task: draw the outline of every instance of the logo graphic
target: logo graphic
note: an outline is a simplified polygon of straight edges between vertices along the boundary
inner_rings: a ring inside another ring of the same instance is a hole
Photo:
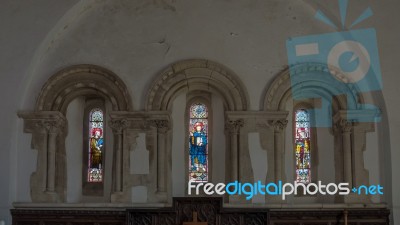
[[[286,42],[292,89],[293,100],[319,99],[320,103],[316,109],[309,110],[315,119],[311,124],[312,127],[328,127],[332,126],[332,99],[336,96],[347,96],[347,108],[349,111],[354,110],[366,109],[375,112],[373,117],[367,117],[352,113],[347,113],[347,119],[360,122],[376,122],[380,120],[379,114],[379,110],[376,106],[369,104],[358,104],[356,97],[365,92],[376,91],[382,89],[382,82],[375,28],[362,29],[346,31],[317,35],[289,38]],[[348,0],[339,0],[340,11],[342,23],[342,29],[345,29],[345,22]],[[372,10],[368,8],[351,24],[350,28],[358,24],[372,15]],[[337,29],[337,26],[320,11],[317,11],[315,18]],[[304,66],[309,66],[315,68],[305,71]]]
[[[226,194],[231,195],[242,195],[246,196],[246,200],[251,200],[256,195],[260,195],[281,196],[282,200],[285,200],[287,195],[317,195],[315,194],[324,195],[349,195],[351,191],[355,194],[360,195],[383,195],[383,187],[379,185],[369,185],[371,186],[362,185],[357,188],[355,187],[350,190],[349,183],[341,183],[337,184],[333,183],[323,184],[320,180],[316,183],[310,183],[306,184],[297,182],[291,183],[284,183],[280,180],[276,183],[272,182],[265,184],[260,181],[253,183],[242,183],[235,181],[227,184],[221,183],[214,184],[212,183],[198,183],[191,181],[188,182],[188,195],[192,195],[192,188],[195,195],[199,195],[200,190],[207,195],[222,195]]]

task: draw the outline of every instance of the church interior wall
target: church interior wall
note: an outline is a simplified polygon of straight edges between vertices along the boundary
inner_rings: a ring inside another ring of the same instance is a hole
[[[286,50],[284,42],[288,37],[333,32],[337,31],[320,23],[313,18],[316,9],[323,9],[338,22],[336,1],[323,4],[316,0],[300,1],[295,0],[281,1],[234,2],[158,1],[148,4],[143,1],[132,2],[126,1],[58,1],[42,0],[34,7],[27,7],[20,3],[5,2],[10,10],[0,9],[0,22],[8,33],[5,48],[0,54],[5,60],[0,61],[3,75],[0,90],[4,97],[0,114],[3,125],[0,141],[3,145],[0,155],[0,176],[6,185],[0,185],[0,219],[10,223],[9,210],[14,202],[31,202],[30,191],[30,177],[37,167],[37,151],[31,148],[32,135],[23,132],[23,121],[16,116],[17,111],[34,109],[35,103],[43,85],[56,72],[68,66],[85,63],[102,66],[117,74],[128,88],[135,111],[144,110],[147,91],[157,75],[168,66],[181,60],[199,58],[211,60],[222,64],[236,73],[248,92],[249,110],[261,111],[263,94],[273,78],[287,66]],[[400,180],[396,171],[400,171],[398,144],[400,129],[398,94],[397,58],[400,51],[400,32],[394,21],[399,21],[400,15],[396,12],[400,3],[361,1],[358,5],[351,1],[348,18],[354,19],[366,6],[371,6],[375,14],[361,27],[375,27],[377,32],[384,86],[379,104],[386,118],[371,132],[367,133],[364,160],[371,184],[382,183],[386,185],[389,194],[382,197],[376,196],[372,198],[372,203],[387,203],[391,209],[394,221],[400,221],[400,186]],[[66,144],[67,160],[67,203],[108,201],[107,197],[100,199],[81,196],[81,148],[82,125],[83,99],[79,98],[70,103],[67,111],[68,133]],[[174,99],[171,115],[173,123],[172,140],[172,196],[186,196],[184,169],[186,165],[182,154],[185,150],[184,139],[186,132],[183,119],[187,96],[181,94]],[[334,181],[334,141],[330,129],[318,128],[318,178],[326,182]],[[213,127],[213,168],[219,163],[226,163],[224,154],[225,140],[219,137],[224,133],[224,116],[223,101],[219,95],[212,95],[213,118],[215,123]],[[267,152],[262,146],[262,137],[259,132],[248,132],[249,152],[254,180],[265,180],[267,176],[268,161]],[[292,129],[292,114],[289,113],[285,136],[285,174],[287,180],[293,180]],[[143,185],[132,187],[132,203],[142,203],[150,200],[141,197],[146,195],[149,190]],[[333,200],[291,196],[287,202],[294,204],[327,202],[332,204]],[[225,181],[225,168],[213,171],[212,177],[215,183]],[[261,204],[267,203],[264,198],[256,197],[252,203]],[[112,141],[108,141],[107,154],[112,155]],[[294,109],[289,100],[286,109]],[[105,192],[110,193],[111,183],[109,183]]]

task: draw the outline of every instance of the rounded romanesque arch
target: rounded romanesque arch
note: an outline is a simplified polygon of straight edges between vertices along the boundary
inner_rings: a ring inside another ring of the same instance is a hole
[[[62,70],[51,77],[48,80],[44,85],[39,95],[34,111],[27,111],[19,112],[18,116],[24,119],[24,131],[28,133],[32,133],[32,138],[33,148],[38,150],[38,160],[36,172],[32,174],[30,183],[31,185],[31,197],[33,202],[63,202],[66,200],[67,180],[66,168],[67,163],[66,156],[66,139],[68,131],[68,121],[66,117],[66,113],[69,103],[76,98],[81,96],[91,99],[92,103],[84,103],[91,104],[101,98],[110,102],[112,106],[112,111],[132,111],[133,109],[130,96],[126,87],[122,80],[112,72],[99,66],[89,65],[75,65]],[[114,143],[121,143],[122,138],[118,130],[123,129],[125,121],[117,120],[111,120],[109,126],[113,131],[115,135]],[[120,192],[121,175],[118,170],[115,174],[116,180],[112,182],[115,184],[115,192]],[[116,164],[109,167],[112,172],[112,167],[121,168],[122,162],[120,160],[113,162]],[[117,149],[115,154],[121,154],[121,149]],[[96,103],[98,106],[105,103]],[[94,190],[92,185],[89,189]]]
[[[59,111],[64,113],[70,101],[79,96],[93,96],[102,97],[109,100],[111,102],[113,110],[118,111],[129,111],[133,110],[132,102],[127,88],[121,79],[117,75],[110,71],[99,66],[82,64],[84,65],[77,65],[66,68],[53,75],[44,85],[40,93],[36,104],[35,111]]]
[[[371,109],[365,103],[360,87],[355,84],[348,83],[343,74],[340,70],[323,64],[313,63],[306,63],[288,67],[279,74],[272,82],[267,89],[264,97],[262,109],[271,112],[294,111],[297,105],[307,105],[307,101],[320,98],[327,101],[330,105],[318,105],[314,104],[305,107],[313,110],[319,108],[332,107],[332,111],[323,111],[331,114],[323,114],[327,117],[319,117],[320,120],[311,125],[311,129],[314,127],[320,129],[328,128],[330,133],[323,136],[323,139],[330,138],[333,143],[333,148],[329,149],[334,155],[333,159],[334,161],[333,169],[336,179],[350,184],[356,186],[363,183],[367,183],[369,179],[369,175],[363,166],[357,167],[354,165],[364,165],[364,154],[366,143],[366,134],[369,132],[374,132],[374,121],[376,121],[380,114],[379,110]],[[284,143],[289,144],[293,143],[293,136],[289,135],[284,131],[280,131],[280,137],[275,132],[275,139],[277,143],[274,150],[276,155],[281,155],[285,152]],[[280,175],[282,170],[279,168],[284,168],[288,160],[284,161],[284,157],[279,157],[277,169],[275,173]],[[368,203],[371,199],[365,198],[352,199],[355,202],[364,203]],[[312,141],[316,143],[311,151],[318,154],[318,143],[315,136]],[[292,109],[287,109],[286,103],[292,99],[296,101]],[[293,116],[290,125],[287,129],[295,129]],[[317,161],[313,160],[310,164],[318,167],[319,162],[317,157]],[[324,147],[323,151],[329,151],[322,143],[319,145]],[[316,134],[318,131],[311,131],[311,134]],[[314,119],[318,116],[315,112]],[[314,169],[318,173],[319,169]],[[292,140],[287,142],[284,140]],[[311,179],[319,179],[314,177]]]
[[[243,111],[247,109],[249,104],[247,92],[243,84],[235,74],[223,65],[207,60],[186,60],[171,65],[158,75],[158,76],[152,84],[147,96],[145,108],[150,111],[153,110],[166,110],[172,101],[179,93],[191,91],[204,91],[218,93],[223,97],[226,110],[233,111]]]
[[[359,93],[356,86],[349,86],[344,84],[339,86],[333,84],[327,79],[318,79],[318,76],[325,76],[327,73],[332,79],[336,79],[330,74],[334,74],[338,77],[343,77],[338,70],[333,70],[322,64],[312,63],[308,63],[285,68],[272,82],[267,89],[263,102],[262,110],[284,110],[286,101],[293,96],[293,91],[297,91],[318,93],[319,96],[327,99],[331,99],[334,111],[352,109],[357,109],[358,105],[363,102],[362,96],[357,94]],[[300,82],[293,86],[290,78],[290,71],[293,71],[296,76],[311,76],[303,82]],[[342,94],[333,98],[332,97],[336,93],[342,93]]]

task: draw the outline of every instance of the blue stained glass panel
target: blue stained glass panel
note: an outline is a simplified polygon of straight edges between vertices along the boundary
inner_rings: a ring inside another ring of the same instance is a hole
[[[89,122],[89,134],[88,165],[88,173],[87,182],[103,182],[103,161],[104,137],[103,138],[104,131],[103,111],[97,108],[90,111]]]
[[[196,182],[208,182],[208,110],[206,105],[201,103],[195,103],[190,106],[189,113],[189,166],[189,180]]]
[[[296,181],[300,183],[311,183],[311,160],[310,137],[310,115],[308,111],[304,109],[300,109],[295,112],[295,152],[296,174]]]

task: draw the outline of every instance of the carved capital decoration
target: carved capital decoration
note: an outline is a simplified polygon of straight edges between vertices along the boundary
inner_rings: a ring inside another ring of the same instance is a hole
[[[39,120],[34,123],[34,127],[37,129],[42,131],[46,133],[53,134],[57,134],[63,131],[65,127],[66,122],[63,120]]]
[[[148,120],[148,125],[151,126],[156,127],[158,129],[168,129],[169,127],[169,121],[167,120]]]
[[[343,133],[347,133],[351,131],[353,127],[353,121],[351,120],[342,119],[338,121],[335,125],[335,129],[337,129],[337,130],[342,132]]]
[[[225,125],[225,129],[232,133],[238,133],[240,129],[240,128],[244,126],[244,121],[243,119],[239,119],[237,120],[228,120]]]
[[[283,131],[286,127],[288,122],[288,120],[284,119],[280,119],[278,120],[271,120],[268,122],[270,126],[274,127],[274,130],[278,132],[279,132]]]
[[[129,122],[125,119],[120,119],[118,120],[112,120],[110,123],[110,127],[112,128],[113,132],[117,134],[121,134],[123,130],[127,128],[129,126]]]

